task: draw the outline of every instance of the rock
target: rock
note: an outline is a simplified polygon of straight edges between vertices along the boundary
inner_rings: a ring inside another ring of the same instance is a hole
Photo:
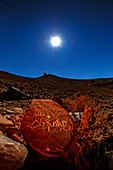
[[[20,118],[17,114],[15,117],[17,121],[20,119]]]
[[[2,109],[1,111],[3,116],[4,115],[7,113],[7,109]]]
[[[11,110],[6,110],[7,114],[14,114],[15,112]]]
[[[77,134],[74,121],[65,109],[63,108],[57,103],[53,101],[49,100],[33,100],[31,105],[30,106],[28,111],[23,119],[22,124],[22,129],[23,135],[30,146],[37,151],[42,154],[49,157],[57,157],[63,155],[67,152],[71,150],[73,148],[74,150],[76,146]]]
[[[8,92],[3,92],[2,95],[5,100],[15,100],[28,99],[30,98],[30,95],[28,94],[26,94],[19,89],[12,86],[10,86],[7,91]]]
[[[12,135],[17,133],[17,129],[14,127],[10,128],[9,129],[8,127],[7,132],[10,137],[14,136]]]
[[[26,143],[25,143],[23,138],[16,133],[18,133],[16,127],[11,128],[7,129],[7,135],[16,141],[22,143],[26,145]]]
[[[13,117],[8,115],[4,115],[4,117],[8,119],[9,120],[10,120],[14,123]]]
[[[8,115],[4,115],[5,118],[9,119],[11,117]]]
[[[13,109],[15,113],[19,114],[23,114],[23,109],[21,108],[15,108]]]
[[[73,112],[75,113],[69,112],[69,115],[73,118],[75,122],[80,120],[83,114],[83,112]]]
[[[1,115],[0,116],[0,130],[4,130],[9,127],[13,126],[13,125],[12,121],[8,120],[8,119]]]
[[[5,118],[9,120],[13,120],[12,119],[9,115],[4,115]]]
[[[4,132],[0,131],[0,135],[3,135],[3,133]]]
[[[11,139],[2,135],[0,135],[0,170],[16,170],[22,166],[23,165],[26,158],[28,154],[28,152],[25,146],[24,145],[14,141]]]
[[[25,144],[24,141],[24,139],[17,134],[16,133],[12,135],[12,138],[17,141],[21,143]]]

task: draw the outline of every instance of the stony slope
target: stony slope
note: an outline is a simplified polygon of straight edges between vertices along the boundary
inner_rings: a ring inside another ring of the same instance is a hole
[[[22,93],[28,94],[30,95],[30,99],[17,100],[4,100],[0,102],[0,112],[2,116],[11,121],[11,124],[13,121],[13,128],[7,129],[0,129],[0,134],[6,135],[15,140],[26,145],[26,140],[25,142],[22,135],[21,137],[21,129],[20,131],[21,122],[33,98],[42,99],[55,99],[53,98],[58,97],[64,100],[67,96],[73,99],[74,93],[78,92],[81,94],[86,94],[96,100],[97,104],[99,103],[103,104],[101,109],[104,110],[105,116],[105,129],[102,124],[101,130],[102,129],[102,133],[104,132],[106,136],[108,130],[110,129],[111,134],[111,138],[108,138],[109,142],[108,140],[109,147],[106,153],[112,154],[113,146],[112,138],[113,134],[113,126],[112,128],[113,116],[113,78],[108,78],[85,80],[81,80],[62,78],[58,77],[54,75],[50,75],[42,76],[38,78],[29,78],[18,76],[5,72],[0,71],[0,90],[2,95],[4,91],[5,92],[7,96],[8,88],[12,86],[13,87],[19,89],[16,91],[22,91]],[[28,160],[27,164],[27,168],[22,168],[28,170],[30,170],[29,166],[32,166],[33,162],[32,163],[33,160],[35,165],[38,157],[38,160],[43,159],[41,160],[46,159],[38,155],[33,151],[32,150],[31,155],[34,156],[32,162],[28,163],[31,158],[31,157],[29,153],[30,158]],[[61,169],[64,169],[64,164],[63,166]],[[55,160],[52,160],[52,164],[53,162]],[[109,120],[109,125],[108,123]],[[39,162],[38,165],[39,167]],[[60,166],[61,168],[61,163]]]
[[[0,71],[0,88],[5,88],[6,86],[11,85],[18,88],[22,88],[26,93],[28,93],[32,94],[32,97],[35,98],[52,98],[56,96],[63,98],[65,97],[72,96],[75,92],[80,91],[83,93],[87,93],[93,95],[97,94],[100,95],[111,95],[112,97],[113,91],[113,78],[103,78],[97,79],[81,80],[64,78],[58,77],[54,75],[50,75],[43,76],[36,78],[30,78],[18,76],[11,74],[6,72]]]

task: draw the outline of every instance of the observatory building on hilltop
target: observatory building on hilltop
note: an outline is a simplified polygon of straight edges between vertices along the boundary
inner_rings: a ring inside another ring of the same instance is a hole
[[[47,73],[45,72],[42,74],[45,76],[47,76]]]

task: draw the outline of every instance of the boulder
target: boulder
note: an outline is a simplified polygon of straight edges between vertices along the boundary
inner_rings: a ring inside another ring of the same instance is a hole
[[[30,98],[30,95],[28,94],[26,94],[19,89],[12,86],[10,86],[7,91],[8,92],[3,92],[2,95],[5,100],[9,100],[10,101],[11,100],[15,100],[28,99]]]
[[[24,118],[23,119],[21,127],[22,128],[22,132],[28,144],[34,149],[40,153],[46,156],[51,157],[57,157],[65,154],[71,150],[76,148],[77,137],[77,133],[75,127],[75,123],[74,121],[65,109],[63,108],[57,103],[51,100],[38,100],[34,99],[31,104]]]
[[[0,130],[5,130],[5,129],[14,125],[12,122],[13,121],[8,120],[8,119],[1,115],[0,116]]]
[[[25,146],[24,145],[14,141],[11,139],[2,135],[0,135],[0,170],[16,170],[22,166],[23,165],[26,158],[28,154],[28,152]]]

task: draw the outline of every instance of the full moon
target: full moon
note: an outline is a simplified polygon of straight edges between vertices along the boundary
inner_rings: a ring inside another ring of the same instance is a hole
[[[52,46],[55,47],[57,47],[61,45],[61,40],[59,36],[54,36],[56,37],[52,37],[50,41]]]

